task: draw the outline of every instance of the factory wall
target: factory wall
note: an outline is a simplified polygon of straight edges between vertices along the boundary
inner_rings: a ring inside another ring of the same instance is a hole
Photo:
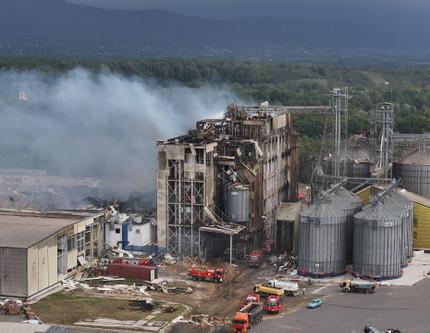
[[[6,248],[0,248],[0,295],[25,297],[27,294],[27,256],[26,249]]]
[[[27,280],[28,288],[26,296],[31,296],[41,291],[58,282],[57,263],[57,240],[56,235],[41,242],[34,246],[27,249]]]
[[[414,225],[413,240],[413,244],[414,248],[423,249],[430,249],[430,207],[414,202]]]

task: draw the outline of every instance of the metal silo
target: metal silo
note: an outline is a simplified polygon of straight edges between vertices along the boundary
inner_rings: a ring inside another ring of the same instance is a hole
[[[413,223],[413,203],[409,200],[403,197],[399,193],[394,192],[385,198],[384,204],[387,208],[400,214],[402,219],[402,230],[401,249],[400,247],[401,255],[401,266],[405,268],[408,264],[408,259],[410,256],[410,249],[412,246],[411,231],[411,223]]]
[[[403,186],[406,190],[419,194],[430,199],[430,152],[429,148],[425,147],[414,152],[405,158],[404,158],[398,162],[393,163],[393,176],[400,179]]]
[[[347,259],[347,264],[351,264],[353,257],[353,229],[354,215],[362,209],[363,205],[362,201],[355,195],[349,191],[342,187],[341,187],[334,192],[335,194],[333,198],[336,202],[338,207],[340,207],[345,213],[347,217],[346,243]]]
[[[359,145],[353,145],[348,148],[348,158],[347,173],[348,177],[365,178],[370,177],[370,155],[368,149]]]
[[[348,147],[347,158],[341,159],[340,164],[340,170],[346,170],[346,175],[344,176],[355,178],[370,178],[370,155],[368,149],[359,145],[352,145]],[[334,160],[332,156],[324,158],[321,162],[321,167],[325,175],[333,175],[334,164]],[[324,179],[316,178],[316,182],[320,185],[320,188],[324,190],[324,189],[328,188],[328,185],[323,183]],[[354,188],[358,183],[349,182],[344,185],[345,188],[350,189]]]
[[[249,200],[249,194],[250,190],[249,187],[239,183],[228,183],[225,189],[225,213],[227,217],[230,222],[243,223],[247,223],[249,220],[250,209]]]
[[[348,241],[347,237],[348,231],[348,210],[352,207],[344,200],[340,200],[337,196],[335,191],[324,196],[320,197],[300,214],[298,271],[299,275],[321,277],[339,275],[345,273],[345,267],[348,262]]]
[[[401,209],[393,209],[393,205],[381,202],[374,202],[367,206],[360,212],[356,214],[354,219],[353,266],[354,272],[360,275],[377,279],[384,279],[395,278],[401,276],[401,269],[402,226],[402,214]]]

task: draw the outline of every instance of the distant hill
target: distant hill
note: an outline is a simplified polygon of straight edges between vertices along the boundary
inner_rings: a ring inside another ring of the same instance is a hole
[[[364,23],[360,25],[343,22],[298,21],[283,19],[260,19],[214,20],[186,16],[166,11],[135,11],[109,10],[67,3],[63,0],[2,0],[0,4],[0,55],[43,55],[56,56],[123,57],[223,57],[277,59],[288,57],[336,56],[411,55],[428,52],[430,48],[426,43],[421,43],[421,39],[426,40],[425,31],[419,37],[412,32],[396,33],[385,30],[372,28]]]

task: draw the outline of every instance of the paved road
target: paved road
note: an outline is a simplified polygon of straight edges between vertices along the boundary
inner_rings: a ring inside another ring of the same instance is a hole
[[[298,333],[361,333],[366,323],[370,323],[378,329],[397,328],[403,333],[430,333],[430,279],[425,279],[415,286],[411,287],[380,287],[375,294],[343,294],[332,287],[325,291],[326,295],[323,299],[324,303],[321,308],[313,310],[302,308],[293,313],[284,315],[280,318],[275,318],[264,321],[252,329],[253,333],[269,333],[273,332]]]

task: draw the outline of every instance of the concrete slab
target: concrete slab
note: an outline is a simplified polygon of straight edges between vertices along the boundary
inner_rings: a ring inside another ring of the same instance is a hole
[[[430,270],[430,254],[426,253],[423,251],[415,251],[411,263],[407,267],[403,269],[403,273],[402,277],[394,280],[385,281],[381,283],[382,285],[397,286],[412,286],[416,284],[422,280],[427,277],[427,274]]]
[[[3,333],[43,333],[47,332],[51,325],[40,325],[28,324],[20,323],[4,322],[0,322],[0,332]]]

